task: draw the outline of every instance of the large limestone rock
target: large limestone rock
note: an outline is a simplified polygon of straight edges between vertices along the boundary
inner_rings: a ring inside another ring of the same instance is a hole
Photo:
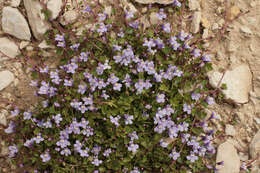
[[[14,79],[14,77],[13,73],[10,73],[12,72],[5,70],[7,71],[4,71],[0,72],[0,91],[7,87]]]
[[[237,103],[244,103],[248,102],[249,93],[252,87],[252,74],[251,74],[249,66],[246,64],[242,64],[232,69],[234,70],[226,71],[226,72],[221,82],[220,87],[224,82],[227,86],[227,89],[223,91],[227,99],[231,99]],[[214,72],[210,72],[208,75],[210,84],[214,87],[217,87],[218,84],[221,79],[222,75],[222,73],[215,71]]]
[[[47,7],[49,11],[50,9],[51,13],[51,19],[55,19],[57,18],[59,13],[60,13],[63,3],[62,0],[49,0],[47,3]]]
[[[136,2],[144,4],[153,4],[154,3],[163,4],[167,5],[165,4],[172,4],[173,2],[173,0],[135,0]]]
[[[45,14],[41,13],[42,8],[40,2],[37,0],[24,0],[24,4],[27,14],[29,22],[30,25],[34,36],[35,36],[35,38],[39,40],[42,39],[43,35],[50,27],[50,26],[44,19],[44,15]]]
[[[196,11],[195,13],[194,11],[193,19],[191,25],[191,30],[194,34],[195,33],[199,32],[200,26],[201,16],[201,12],[200,11]]]
[[[11,4],[9,4],[13,7],[18,7],[20,4],[21,0],[11,0]]]
[[[189,9],[193,11],[196,10],[200,10],[200,1],[198,0],[189,0]]]
[[[0,39],[0,61],[4,58],[6,59],[11,58],[15,58],[18,54],[19,56],[20,52],[17,45],[12,41],[4,37],[3,37],[1,38]],[[6,55],[1,54],[3,53]]]
[[[253,157],[253,159],[257,157],[258,154],[260,154],[260,130],[259,130],[254,137],[250,144],[249,149],[250,155],[252,159]]]
[[[3,8],[2,19],[2,27],[4,32],[16,37],[23,40],[30,40],[31,36],[30,30],[27,22],[24,17],[19,11],[18,9],[10,7],[5,7]]]
[[[231,143],[227,141],[227,142],[221,144],[218,148],[216,161],[217,163],[223,161],[225,163],[222,165],[216,165],[217,169],[219,169],[218,173],[239,173],[240,169],[240,161],[239,157],[235,148]]]

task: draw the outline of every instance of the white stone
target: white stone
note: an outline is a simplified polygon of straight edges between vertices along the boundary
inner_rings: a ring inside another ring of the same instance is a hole
[[[63,3],[62,0],[49,0],[47,3],[47,7],[49,11],[50,9],[51,13],[51,19],[56,19],[58,16],[62,8]]]
[[[0,113],[0,124],[1,124],[5,126],[7,125],[7,121],[8,111],[4,110],[3,109]]]
[[[258,131],[251,142],[249,148],[249,152],[252,159],[256,158],[259,153],[260,155],[260,130],[258,130]]]
[[[252,34],[252,33],[251,29],[246,26],[241,26],[240,29],[240,31],[246,34]]]
[[[43,38],[43,34],[50,28],[50,25],[45,21],[45,17],[43,13],[41,12],[42,8],[42,7],[39,1],[33,0],[24,0],[24,4],[27,14],[27,15],[33,34],[34,35],[36,39],[40,40]]]
[[[112,14],[112,6],[106,6],[104,10],[104,14],[105,13],[110,17]]]
[[[216,30],[219,29],[218,23],[214,23],[212,26],[212,30]]]
[[[193,11],[198,10],[200,10],[200,2],[197,0],[189,0],[189,9]]]
[[[40,48],[44,49],[51,48],[55,48],[55,47],[47,44],[46,41],[47,40],[43,40],[38,46]]]
[[[218,148],[216,161],[217,163],[222,161],[225,163],[222,165],[216,165],[216,168],[219,169],[218,173],[239,173],[240,169],[240,160],[236,150],[234,146],[229,142],[224,142],[226,143],[222,143]]]
[[[160,20],[159,19],[156,14],[158,13],[152,12],[150,15],[150,21],[152,25],[157,24],[158,24]]]
[[[62,25],[71,24],[76,22],[78,15],[78,13],[76,11],[72,10],[68,11],[63,14],[63,17],[61,21],[60,22]]]
[[[222,91],[225,95],[227,99],[231,99],[237,103],[244,103],[248,102],[249,97],[249,93],[252,87],[252,75],[249,68],[247,64],[242,64],[232,69],[234,70],[226,71],[226,72],[221,82],[220,87],[224,82],[227,86],[227,89]],[[209,81],[212,86],[216,88],[218,84],[222,77],[222,73],[215,71],[208,73]]]
[[[11,6],[14,7],[18,7],[20,4],[21,0],[12,0],[11,2]]]
[[[129,2],[126,0],[121,0],[121,2],[125,11],[128,11],[132,13],[136,13],[138,11],[133,4]]]
[[[162,4],[172,4],[173,2],[173,0],[135,0],[136,2],[144,4],[151,4],[155,3]]]
[[[28,41],[22,41],[19,46],[20,48],[21,49],[22,49],[29,45],[30,42]]]
[[[0,74],[0,91],[7,87],[13,80],[14,82],[14,77],[13,73],[10,73],[12,72],[5,70],[7,71],[1,71]]]
[[[191,25],[191,30],[194,34],[195,33],[199,32],[200,26],[201,16],[201,12],[200,11],[196,11],[195,13],[194,11],[193,19]]]
[[[236,134],[236,131],[234,127],[232,125],[228,124],[227,124],[225,128],[225,131],[226,135],[233,136],[237,135]]]
[[[3,57],[8,59],[10,57],[11,58],[15,58],[18,54],[19,56],[20,52],[17,45],[12,41],[4,37],[3,37],[1,38],[0,39],[0,52],[1,50],[0,54],[0,57]],[[1,52],[2,52],[6,55],[3,55]],[[7,55],[8,57],[4,56]]]
[[[203,33],[202,38],[205,39],[208,37],[208,29],[206,27],[203,31]]]
[[[10,7],[5,7],[3,8],[2,19],[2,27],[4,32],[16,37],[23,40],[30,40],[31,36],[30,30],[27,22],[24,17],[19,11],[18,9]]]

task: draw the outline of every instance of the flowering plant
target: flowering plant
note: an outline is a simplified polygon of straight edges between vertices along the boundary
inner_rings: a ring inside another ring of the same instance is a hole
[[[208,127],[209,120],[217,116],[213,113],[208,119],[204,110],[208,104],[214,104],[214,99],[210,95],[206,73],[211,70],[210,55],[203,54],[203,49],[191,43],[193,36],[183,31],[176,33],[171,33],[171,25],[166,21],[167,15],[163,10],[159,10],[157,16],[161,23],[145,31],[136,14],[126,11],[115,13],[114,23],[105,13],[93,14],[97,19],[96,28],[83,33],[81,37],[76,39],[71,38],[71,33],[61,33],[55,30],[48,33],[48,38],[55,41],[57,48],[57,54],[62,57],[60,64],[55,70],[47,66],[37,69],[33,72],[36,77],[31,83],[37,90],[37,95],[45,100],[32,109],[24,111],[17,108],[11,114],[18,117],[17,123],[11,122],[5,132],[13,135],[13,145],[9,147],[10,151],[10,157],[15,157],[17,162],[24,164],[23,169],[35,168],[34,172],[42,171],[59,173],[70,172],[128,172],[132,173],[143,172],[185,172],[189,170],[193,172],[211,171],[212,167],[207,159],[216,152],[212,142],[214,131]],[[92,14],[90,6],[82,12]],[[175,0],[176,9],[182,5]]]

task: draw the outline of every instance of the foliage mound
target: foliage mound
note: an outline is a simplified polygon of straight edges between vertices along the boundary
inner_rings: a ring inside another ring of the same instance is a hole
[[[192,35],[183,31],[173,33],[171,24],[166,21],[173,12],[178,11],[181,4],[176,0],[174,8],[159,9],[156,14],[161,23],[145,29],[141,24],[139,16],[128,11],[113,8],[113,19],[106,14],[101,12],[97,14],[88,6],[81,14],[91,16],[95,22],[95,29],[88,29],[78,38],[71,32],[62,33],[57,30],[50,31],[45,35],[56,44],[57,54],[61,59],[59,66],[55,69],[45,66],[41,68],[34,68],[33,75],[34,79],[31,83],[37,90],[37,95],[45,100],[37,104],[30,110],[22,110],[14,109],[11,115],[16,116],[18,120],[10,122],[9,127],[4,131],[13,137],[9,147],[10,155],[17,164],[22,164],[22,170],[29,170],[33,172],[53,172],[57,173],[74,172],[129,172],[133,173],[142,172],[188,172],[211,172],[213,168],[209,160],[216,151],[212,143],[214,131],[208,127],[211,118],[216,118],[214,112],[208,119],[204,110],[209,104],[214,104],[214,100],[211,96],[206,73],[211,70],[210,56],[203,53],[203,49],[195,43]]]

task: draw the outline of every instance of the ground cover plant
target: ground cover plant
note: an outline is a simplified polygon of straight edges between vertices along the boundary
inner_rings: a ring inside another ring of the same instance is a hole
[[[73,33],[59,30],[49,31],[46,35],[50,43],[55,43],[58,56],[62,57],[60,64],[55,70],[47,66],[33,68],[32,75],[34,79],[30,85],[36,87],[36,94],[44,100],[29,110],[20,110],[16,107],[10,114],[17,117],[17,121],[11,121],[5,132],[11,137],[9,149],[11,159],[24,170],[35,172],[53,172],[57,173],[72,172],[129,172],[133,173],[142,172],[194,172],[215,172],[214,166],[210,161],[215,151],[213,140],[214,131],[209,127],[211,119],[218,118],[214,112],[208,117],[204,110],[209,105],[215,102],[207,80],[206,73],[211,70],[210,55],[205,54],[202,47],[195,42],[192,34],[182,31],[172,32],[171,25],[168,21],[167,14],[178,12],[182,4],[175,0],[172,7],[157,10],[157,16],[160,20],[160,24],[144,29],[137,15],[125,10],[113,9],[114,19],[102,12],[102,8],[88,6],[82,11],[82,15],[93,16],[92,20],[96,22],[95,29],[84,31],[79,39],[75,39]]]

